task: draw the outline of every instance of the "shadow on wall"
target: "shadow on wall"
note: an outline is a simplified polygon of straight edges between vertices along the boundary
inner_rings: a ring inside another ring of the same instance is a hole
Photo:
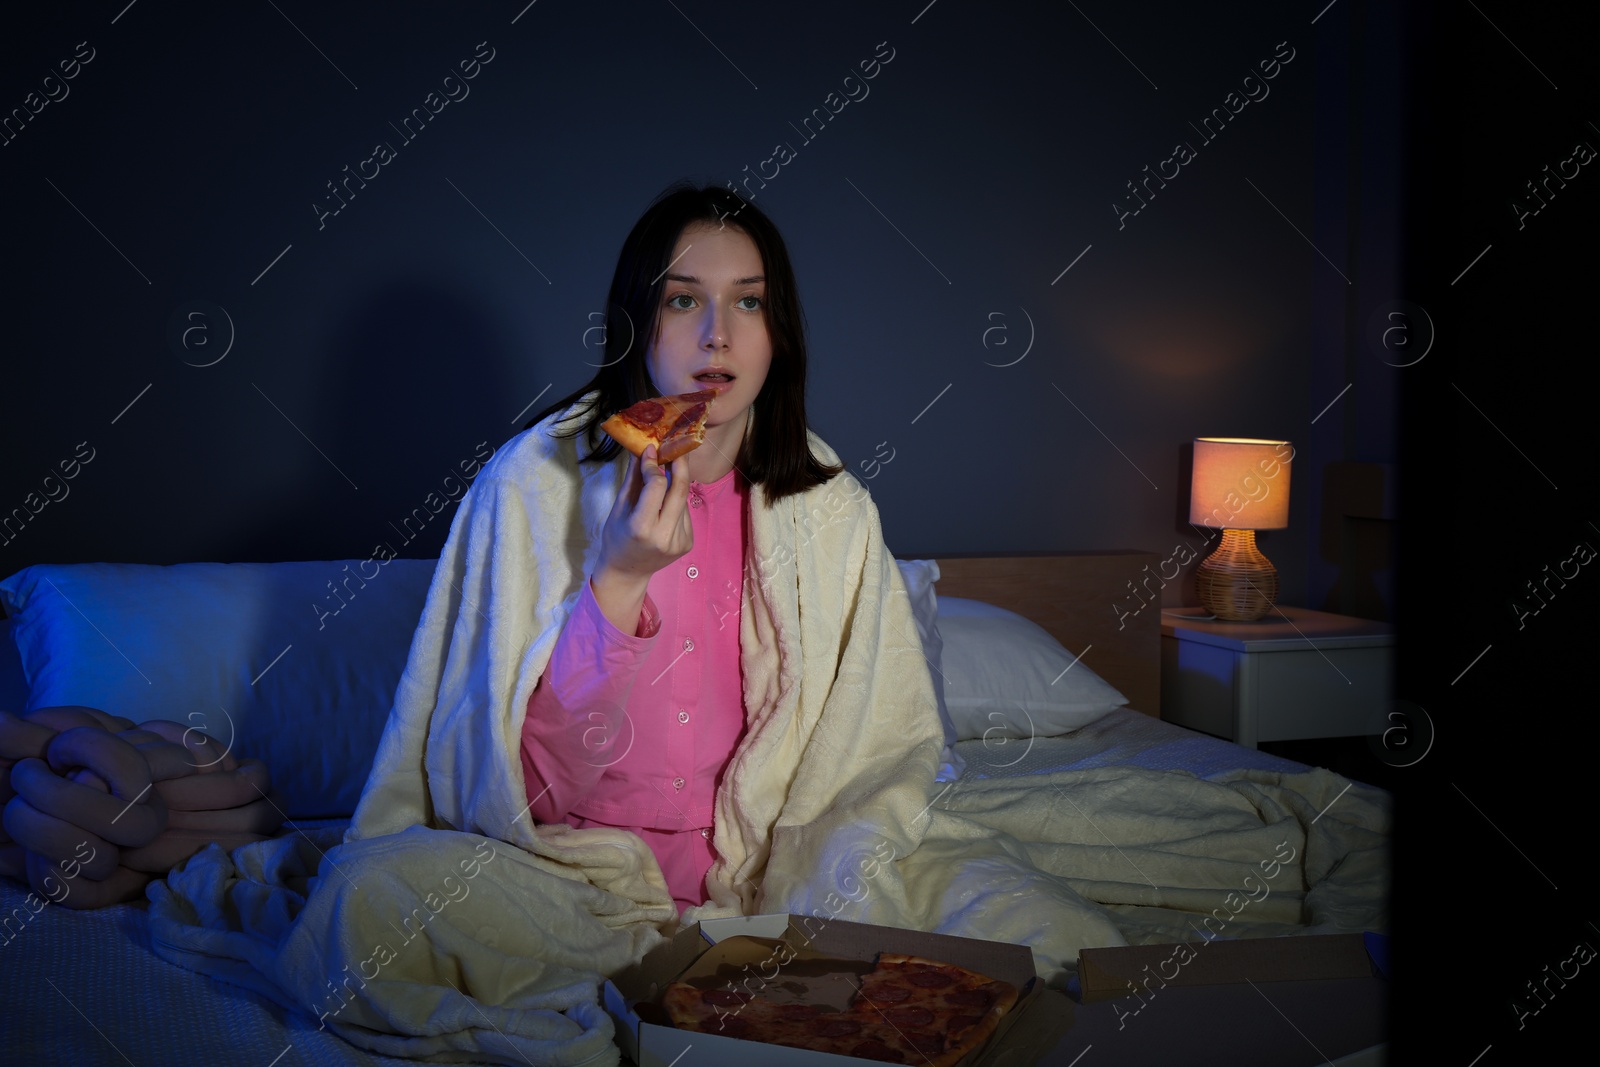
[[[509,354],[500,351],[490,315],[482,307],[432,285],[398,282],[356,301],[306,358],[303,379],[314,394],[303,407],[309,414],[307,432],[324,455],[313,462],[337,466],[341,476],[316,478],[316,487],[290,495],[268,520],[244,534],[236,558],[287,559],[332,559],[330,544],[337,544],[344,558],[365,558],[382,542],[402,557],[437,557],[444,543],[456,505],[485,459],[518,430],[501,417],[505,398],[516,390],[503,368],[511,365]]]

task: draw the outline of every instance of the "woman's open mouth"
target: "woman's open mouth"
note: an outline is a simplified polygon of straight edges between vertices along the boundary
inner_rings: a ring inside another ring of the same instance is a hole
[[[694,376],[694,380],[704,388],[711,389],[720,394],[730,388],[735,380],[733,376],[725,373],[717,372],[705,372]]]

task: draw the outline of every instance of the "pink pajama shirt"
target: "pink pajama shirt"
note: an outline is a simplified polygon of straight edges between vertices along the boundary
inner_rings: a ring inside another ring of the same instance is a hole
[[[624,634],[602,614],[587,580],[530,700],[522,736],[521,755],[532,816],[541,823],[619,827],[637,833],[652,848],[680,910],[706,901],[705,876],[715,856],[710,840],[715,792],[745,727],[739,635],[748,488],[735,470],[710,484],[691,483],[688,509],[695,548],[651,577],[636,633]]]

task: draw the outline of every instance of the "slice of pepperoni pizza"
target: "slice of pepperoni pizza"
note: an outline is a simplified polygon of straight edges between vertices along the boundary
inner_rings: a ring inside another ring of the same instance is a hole
[[[935,1067],[950,1067],[988,1040],[1005,1014],[1015,1005],[1019,994],[1013,985],[945,962],[901,954],[881,953],[874,969],[865,976],[850,1011],[866,1023],[882,1021],[874,1036],[888,1049],[900,1054],[894,1062],[927,1063]]]
[[[649,444],[657,445],[657,462],[665,466],[703,443],[709,406],[718,394],[713,389],[698,392],[659,397],[641,401],[607,419],[600,427],[634,455],[642,455]]]
[[[662,1004],[677,1027],[711,1034],[829,1052],[872,1061],[952,1067],[988,1040],[1004,1014],[1017,1002],[1018,992],[1014,986],[945,962],[882,952],[875,967],[862,977],[858,993],[845,1011],[831,1011],[815,1005],[777,1002],[742,989],[713,988],[682,982],[669,986]]]
[[[670,985],[663,999],[663,1006],[677,1028],[742,1040],[763,1042],[866,1059],[901,1063],[914,1062],[883,1041],[890,1027],[880,1018],[867,1018],[851,1010],[833,1012],[822,1006],[800,1003],[781,1003],[760,995],[727,988],[699,988],[689,982]]]

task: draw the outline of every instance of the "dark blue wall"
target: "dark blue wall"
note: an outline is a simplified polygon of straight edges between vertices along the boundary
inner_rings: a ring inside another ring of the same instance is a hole
[[[70,5],[36,14],[4,41],[0,106],[23,108],[29,92],[68,94],[8,130],[0,173],[10,212],[4,510],[70,493],[5,531],[0,572],[38,561],[365,558],[381,540],[417,557],[438,552],[448,511],[407,545],[393,530],[485,442],[496,447],[520,428],[529,404],[574,390],[590,373],[596,319],[622,237],[649,199],[679,176],[723,183],[778,173],[747,187],[788,236],[810,322],[813,426],[869,484],[896,554],[1135,547],[1167,552],[1187,537],[1187,443],[1196,435],[1277,436],[1297,445],[1291,528],[1261,535],[1290,603],[1338,607],[1344,528],[1324,490],[1329,463],[1396,460],[1397,371],[1362,345],[1359,326],[1395,291],[1399,145],[1372,91],[1399,92],[1400,59],[1358,35],[1349,3],[1319,18],[1266,2],[1211,9],[1189,5],[877,5],[571,4],[170,5]],[[1358,609],[1386,615],[1393,581],[1380,564]],[[83,441],[94,455],[69,484],[43,481]],[[340,209],[327,184],[364,169],[372,178]],[[82,43],[85,58],[70,81],[43,82]],[[1142,187],[1143,209],[1127,187],[1149,169],[1178,176]],[[788,164],[766,163],[781,142],[795,151]],[[363,164],[382,141],[394,158]],[[1195,156],[1164,165],[1183,141]]]

